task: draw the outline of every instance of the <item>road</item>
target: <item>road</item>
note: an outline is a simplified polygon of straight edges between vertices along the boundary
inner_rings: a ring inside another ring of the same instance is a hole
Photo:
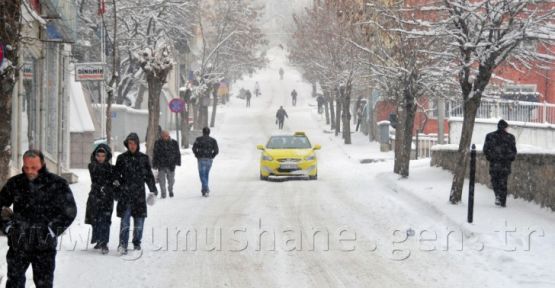
[[[188,149],[183,152],[183,165],[177,169],[175,197],[171,199],[160,199],[150,208],[145,227],[143,251],[119,257],[116,252],[119,219],[114,214],[109,255],[103,255],[85,246],[89,226],[82,224],[89,182],[86,170],[78,171],[82,181],[72,186],[78,203],[80,213],[69,234],[63,239],[56,272],[56,287],[63,287],[517,287],[483,255],[471,247],[463,251],[445,247],[441,238],[432,245],[417,240],[422,230],[443,232],[450,224],[441,214],[390,188],[379,176],[391,172],[392,160],[364,165],[349,157],[339,139],[325,131],[321,117],[315,113],[315,101],[310,95],[310,86],[303,81],[299,73],[287,65],[283,54],[278,50],[273,50],[270,67],[234,86],[253,89],[255,80],[261,82],[262,96],[252,98],[252,106],[246,109],[244,101],[236,98],[220,109],[213,135],[219,142],[221,153],[215,160],[211,176],[211,197],[201,197],[195,160]],[[323,147],[319,153],[319,177],[318,181],[296,180],[260,181],[258,171],[259,153],[255,144],[264,144],[271,134],[305,131],[313,143]],[[276,131],[275,112],[282,104],[289,114],[283,131]],[[294,87],[300,93],[297,107],[291,107],[289,94]],[[369,145],[368,157],[380,157],[376,145]],[[285,67],[285,80],[279,81],[278,68]]]

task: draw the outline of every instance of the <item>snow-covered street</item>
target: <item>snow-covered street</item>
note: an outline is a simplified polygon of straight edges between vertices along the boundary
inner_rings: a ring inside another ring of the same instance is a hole
[[[218,140],[220,151],[210,174],[210,198],[201,197],[196,160],[189,149],[182,151],[183,163],[176,171],[175,197],[159,200],[148,210],[143,241],[143,250],[120,257],[116,251],[120,219],[113,215],[108,255],[102,255],[87,242],[90,227],[83,222],[90,182],[87,170],[76,170],[80,182],[71,186],[78,205],[78,217],[62,239],[56,266],[55,287],[505,287],[555,287],[555,275],[551,272],[555,266],[555,215],[541,207],[510,197],[506,209],[494,208],[493,191],[478,184],[475,225],[465,224],[466,203],[455,206],[447,204],[451,174],[438,168],[429,167],[429,159],[413,161],[410,179],[399,180],[392,172],[393,154],[380,152],[378,143],[371,143],[360,133],[353,134],[353,145],[343,145],[340,138],[330,134],[323,118],[316,111],[316,101],[311,96],[311,86],[302,80],[300,73],[288,65],[283,50],[276,48],[269,51],[270,64],[267,68],[233,85],[235,93],[242,87],[253,90],[255,81],[260,83],[262,95],[251,99],[251,107],[245,108],[245,101],[233,96],[228,104],[220,106],[212,136]],[[313,144],[322,144],[322,150],[318,151],[318,181],[291,179],[268,181],[259,180],[259,152],[255,145],[265,144],[270,135],[304,130]],[[283,131],[276,130],[275,113],[282,104],[289,115]],[[290,91],[298,90],[299,99],[295,108],[291,104]],[[0,255],[5,255],[6,239],[1,238]],[[0,260],[0,277],[6,274],[5,261]],[[285,71],[284,80],[279,80],[278,70],[282,66]],[[375,159],[372,164],[360,164],[361,159]],[[33,285],[29,268],[27,285]]]

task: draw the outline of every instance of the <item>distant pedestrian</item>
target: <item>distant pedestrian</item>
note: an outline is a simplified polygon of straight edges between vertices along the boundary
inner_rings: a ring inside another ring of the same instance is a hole
[[[297,95],[298,95],[296,90],[294,88],[292,92],[291,91],[292,105],[295,106],[296,106],[297,100]]]
[[[26,278],[25,274],[29,266],[32,265],[35,287],[53,287],[57,242],[57,238],[69,227],[76,217],[77,209],[72,192],[66,180],[48,171],[45,164],[44,154],[37,150],[28,150],[23,155],[23,173],[9,179],[0,192],[0,208],[2,208],[2,218],[7,218],[7,221],[2,221],[2,231],[7,235],[9,248],[6,255],[7,273],[6,287],[25,287]],[[9,207],[13,205],[13,211]]]
[[[258,81],[256,81],[255,84],[254,93],[255,91],[255,95],[257,98],[260,94],[261,96],[260,86]]]
[[[364,106],[360,105],[357,110],[356,112],[357,118],[357,122],[355,131],[358,131],[363,119],[363,107]]]
[[[277,124],[279,129],[282,130],[283,128],[285,118],[288,118],[288,115],[283,106],[280,106],[276,113],[276,124]]]
[[[316,100],[317,100],[318,113],[321,114],[323,113],[323,109],[325,101],[325,100],[322,94],[318,95]]]
[[[157,192],[155,180],[150,164],[149,156],[140,152],[140,142],[137,133],[130,133],[124,142],[125,146],[128,150],[118,156],[115,167],[118,181],[120,184],[120,192],[118,196],[117,212],[117,216],[121,218],[118,252],[122,255],[127,254],[127,249],[129,240],[130,218],[133,217],[133,240],[134,250],[141,250],[141,244],[144,221],[147,216],[147,201],[145,193],[145,183],[150,190],[149,199],[155,199]]]
[[[250,107],[250,103],[252,96],[251,92],[249,91],[251,90],[246,90],[246,107]]]
[[[498,123],[498,130],[487,134],[483,148],[483,152],[490,165],[489,171],[494,192],[496,197],[495,204],[502,207],[506,207],[507,187],[508,176],[511,174],[511,163],[515,160],[517,153],[515,137],[511,134],[507,132],[508,124],[505,120],[500,120]]]
[[[85,223],[92,225],[92,230],[91,243],[96,244],[93,249],[101,249],[102,254],[106,254],[109,252],[108,245],[110,232],[111,220],[114,207],[114,188],[115,174],[114,167],[110,162],[112,155],[109,145],[101,144],[96,147],[91,156],[91,161],[88,166],[91,180],[91,190],[88,197],[86,208]]]
[[[210,130],[207,126],[202,129],[203,136],[197,138],[194,143],[192,150],[194,154],[197,159],[198,163],[199,176],[201,181],[202,186],[201,191],[203,197],[208,197],[210,192],[209,185],[208,186],[209,178],[209,174],[214,158],[218,155],[219,151],[218,145],[216,140],[210,136]]]
[[[168,181],[167,188],[169,192],[169,197],[174,197],[173,188],[175,180],[175,170],[176,166],[181,166],[181,155],[177,141],[171,138],[169,131],[164,130],[160,139],[155,142],[153,154],[153,168],[158,170],[158,176],[161,193],[161,198],[166,198],[166,180]]]
[[[280,80],[283,80],[284,74],[284,69],[282,68],[279,69]]]

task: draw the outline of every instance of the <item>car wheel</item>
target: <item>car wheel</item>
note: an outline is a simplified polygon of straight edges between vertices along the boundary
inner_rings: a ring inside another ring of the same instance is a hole
[[[262,181],[268,180],[268,176],[263,176],[261,173],[260,175],[260,180],[264,180]]]
[[[317,180],[318,175],[316,174],[313,176],[309,176],[309,180]]]

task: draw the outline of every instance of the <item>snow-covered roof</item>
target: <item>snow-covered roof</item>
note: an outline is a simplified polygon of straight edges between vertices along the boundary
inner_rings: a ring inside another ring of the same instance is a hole
[[[74,76],[73,73],[69,80],[70,84],[70,123],[70,132],[76,133],[89,132],[95,131],[95,127],[86,102],[81,83],[74,80]]]

